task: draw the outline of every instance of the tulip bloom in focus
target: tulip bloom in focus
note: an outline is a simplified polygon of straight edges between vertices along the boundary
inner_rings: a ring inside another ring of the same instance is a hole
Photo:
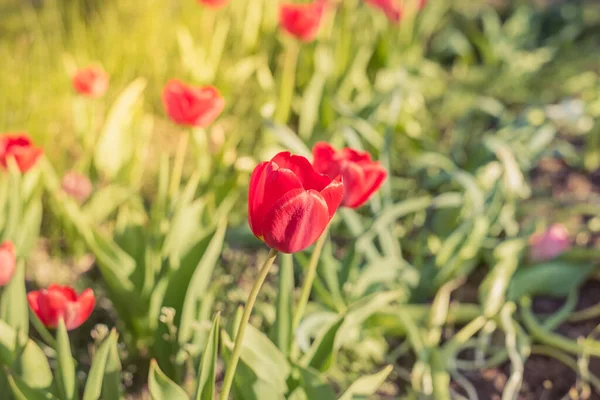
[[[344,189],[341,181],[316,172],[308,160],[302,156],[292,155],[288,152],[278,153],[271,161],[260,163],[252,173],[249,191],[249,224],[254,234],[272,248],[285,253],[292,253],[300,251],[312,245],[322,234],[338,208],[343,197]]]
[[[391,21],[395,23],[399,22],[401,20],[403,12],[402,7],[400,4],[399,0],[365,0],[366,2],[374,7],[378,8],[385,13],[386,17]]]
[[[225,6],[229,1],[230,0],[198,0],[198,4],[199,3],[205,6],[215,8],[220,8]]]
[[[75,90],[80,94],[87,97],[96,98],[103,96],[107,91],[109,84],[109,76],[101,67],[95,66],[90,66],[76,72],[72,79],[72,83]]]
[[[3,286],[9,283],[14,273],[16,266],[16,255],[14,246],[12,242],[6,241],[0,245],[0,286]]]
[[[313,148],[313,164],[316,171],[327,175],[331,178],[342,174],[345,192],[342,205],[351,208],[358,208],[368,201],[371,196],[381,187],[387,176],[387,172],[379,162],[372,161],[370,154],[366,152],[362,152],[349,148],[337,151],[327,143],[319,142]]]
[[[36,163],[43,153],[43,150],[34,146],[32,140],[24,133],[8,133],[0,135],[0,166],[7,168],[9,159],[13,158],[21,172],[24,173],[30,170]]]
[[[54,284],[45,289],[28,293],[27,297],[30,307],[44,325],[49,328],[57,328],[60,318],[63,318],[67,330],[72,330],[78,327],[89,318],[95,305],[95,298],[92,289],[85,289],[79,296],[71,287]]]
[[[162,101],[166,112],[173,121],[181,125],[201,127],[205,127],[212,123],[220,114],[224,108],[225,102],[216,88],[212,86],[197,87],[186,84],[176,79],[172,79],[165,86],[162,93]]]
[[[305,42],[312,41],[318,33],[320,27],[321,21],[325,6],[325,1],[317,1],[307,4],[292,4],[288,3],[280,5],[280,11],[279,18],[281,27],[288,33],[300,40]]]
[[[90,195],[92,191],[92,185],[89,179],[85,176],[73,171],[66,173],[63,178],[62,183],[62,187],[63,191],[76,200],[81,203],[85,202]]]
[[[571,245],[567,229],[561,224],[553,224],[544,233],[536,233],[531,236],[529,240],[529,256],[532,261],[547,261],[555,258],[571,248]]]

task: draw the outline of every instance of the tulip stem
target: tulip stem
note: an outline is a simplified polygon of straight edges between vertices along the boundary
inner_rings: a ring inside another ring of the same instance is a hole
[[[300,296],[293,319],[292,328],[294,332],[298,327],[306,309],[309,299],[313,284],[317,274],[318,263],[326,240],[329,226],[328,226],[320,237],[316,243],[315,247],[310,259]]]
[[[278,253],[276,249],[271,249],[268,256],[263,265],[249,295],[248,299],[245,306],[241,321],[238,328],[233,351],[231,359],[227,368],[220,396],[220,400],[227,400],[232,386],[234,376],[241,353],[245,331],[249,322],[250,316],[255,303],[261,288]]]
[[[295,85],[295,78],[299,52],[299,47],[296,41],[290,41],[286,47],[280,84],[280,91],[278,100],[278,104],[275,115],[275,121],[282,124],[286,124],[289,118]]]
[[[169,193],[172,199],[173,199],[179,188],[181,180],[185,158],[187,150],[190,135],[189,132],[185,132],[182,137],[181,137],[176,150],[171,182]]]

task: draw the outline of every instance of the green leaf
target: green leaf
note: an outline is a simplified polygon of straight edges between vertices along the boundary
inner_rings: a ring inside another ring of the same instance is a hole
[[[30,387],[21,379],[17,376],[9,374],[7,378],[14,397],[17,400],[53,400],[58,399],[50,392],[45,390],[39,389],[35,389]]]
[[[533,296],[540,295],[562,297],[567,296],[570,291],[580,286],[597,268],[593,263],[587,264],[580,264],[564,261],[559,259],[539,264],[520,268],[515,274],[511,280],[507,295],[508,299],[515,302],[524,296]]]
[[[94,155],[94,160],[96,168],[108,178],[114,178],[125,164],[129,161],[133,152],[133,137],[127,132],[127,128],[130,127],[133,119],[135,106],[141,98],[146,85],[146,80],[142,78],[138,78],[129,85],[120,95],[113,105],[108,115],[107,120],[99,136]]]
[[[240,363],[236,372],[235,378],[236,386],[243,387],[247,385],[251,386],[260,381],[259,385],[269,387],[274,398],[281,398],[287,391],[287,380],[291,372],[291,368],[285,356],[262,332],[250,325],[248,325],[244,339],[240,359]],[[223,331],[223,345],[230,353],[233,349],[234,344],[227,334]],[[247,369],[247,373],[237,373],[243,370],[242,363]]]
[[[191,338],[193,334],[193,324],[197,319],[200,307],[200,301],[206,293],[212,279],[213,272],[222,250],[227,224],[227,220],[222,220],[208,243],[203,245],[198,249],[193,249],[190,253],[192,257],[187,263],[195,265],[191,275],[175,274],[169,281],[169,290],[179,293],[177,304],[176,302],[166,304],[170,306],[175,306],[176,314],[176,322],[178,313],[180,318],[178,324],[178,337],[179,343],[187,343]]]
[[[102,386],[108,359],[113,343],[116,343],[117,338],[116,331],[113,329],[110,334],[99,347],[96,352],[87,378],[85,389],[84,388],[83,400],[96,400],[100,398],[102,391]]]
[[[216,366],[218,354],[219,342],[219,324],[220,316],[218,313],[215,317],[209,336],[203,351],[201,363],[199,367],[199,372],[195,400],[213,400],[215,391],[216,370]]]
[[[160,369],[156,361],[154,358],[151,362],[148,381],[148,390],[152,400],[189,400],[189,398],[184,390],[174,382],[167,377]]]
[[[300,138],[296,133],[286,126],[270,121],[265,122],[267,128],[277,139],[281,145],[287,148],[292,152],[296,154],[301,155],[310,159],[312,157],[312,153],[306,145]]]
[[[301,366],[296,366],[300,373],[301,379],[301,385],[306,395],[307,399],[332,400],[337,399],[334,391],[325,378],[325,377],[316,370],[311,368],[305,368]]]
[[[275,320],[269,333],[270,338],[285,355],[289,354],[290,347],[292,340],[292,316],[294,281],[293,258],[292,254],[284,254],[281,258],[282,262],[278,276],[278,288],[276,304],[276,313]]]
[[[122,399],[121,370],[121,364],[117,341],[118,337],[114,337],[116,339],[110,342],[110,349],[105,369],[102,387],[102,394],[104,399]]]
[[[27,338],[29,331],[29,306],[27,301],[25,283],[25,267],[23,262],[19,261],[13,276],[9,283],[6,285],[2,294],[2,302],[0,302],[0,319],[4,321],[16,331]]]
[[[103,188],[94,193],[90,199],[82,208],[82,212],[91,224],[98,224],[105,221],[117,208],[131,198],[132,194],[132,190],[129,188],[116,185],[111,185]]]
[[[379,372],[372,375],[362,376],[349,387],[338,400],[352,400],[367,399],[374,395],[380,388],[387,378],[393,369],[393,365],[389,365]]]
[[[338,348],[336,345],[336,337],[338,332],[345,320],[345,316],[341,316],[336,320],[325,330],[321,334],[316,340],[302,360],[302,365],[311,367],[319,371],[326,371],[333,364]]]
[[[58,364],[57,371],[57,377],[60,387],[60,391],[64,397],[65,400],[75,400],[77,393],[76,387],[75,364],[72,355],[68,334],[63,318],[60,318],[56,333],[57,349],[57,360]]]

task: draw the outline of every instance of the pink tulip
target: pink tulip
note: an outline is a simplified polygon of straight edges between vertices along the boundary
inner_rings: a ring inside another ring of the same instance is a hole
[[[530,259],[537,262],[550,260],[555,258],[571,248],[568,231],[563,224],[553,224],[544,233],[536,233],[531,236],[529,240],[530,247],[529,250],[529,255]]]

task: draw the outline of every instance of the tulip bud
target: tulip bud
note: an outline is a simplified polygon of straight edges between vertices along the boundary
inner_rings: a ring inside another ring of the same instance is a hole
[[[92,190],[92,185],[89,179],[85,176],[76,172],[72,171],[66,174],[63,178],[62,183],[62,187],[63,191],[76,200],[81,203],[85,202],[91,194]]]
[[[21,173],[24,173],[31,169],[36,163],[43,153],[43,150],[34,146],[32,141],[26,133],[7,133],[0,136],[0,166],[7,168],[9,159],[13,159]]]
[[[109,76],[100,66],[89,66],[76,72],[72,79],[73,89],[83,96],[94,98],[102,97],[107,91],[109,84]]]
[[[212,86],[197,87],[186,84],[176,79],[171,79],[165,86],[162,93],[162,101],[166,112],[173,121],[178,124],[187,126],[206,127],[212,123],[221,113],[225,105],[225,101],[216,88]]]

